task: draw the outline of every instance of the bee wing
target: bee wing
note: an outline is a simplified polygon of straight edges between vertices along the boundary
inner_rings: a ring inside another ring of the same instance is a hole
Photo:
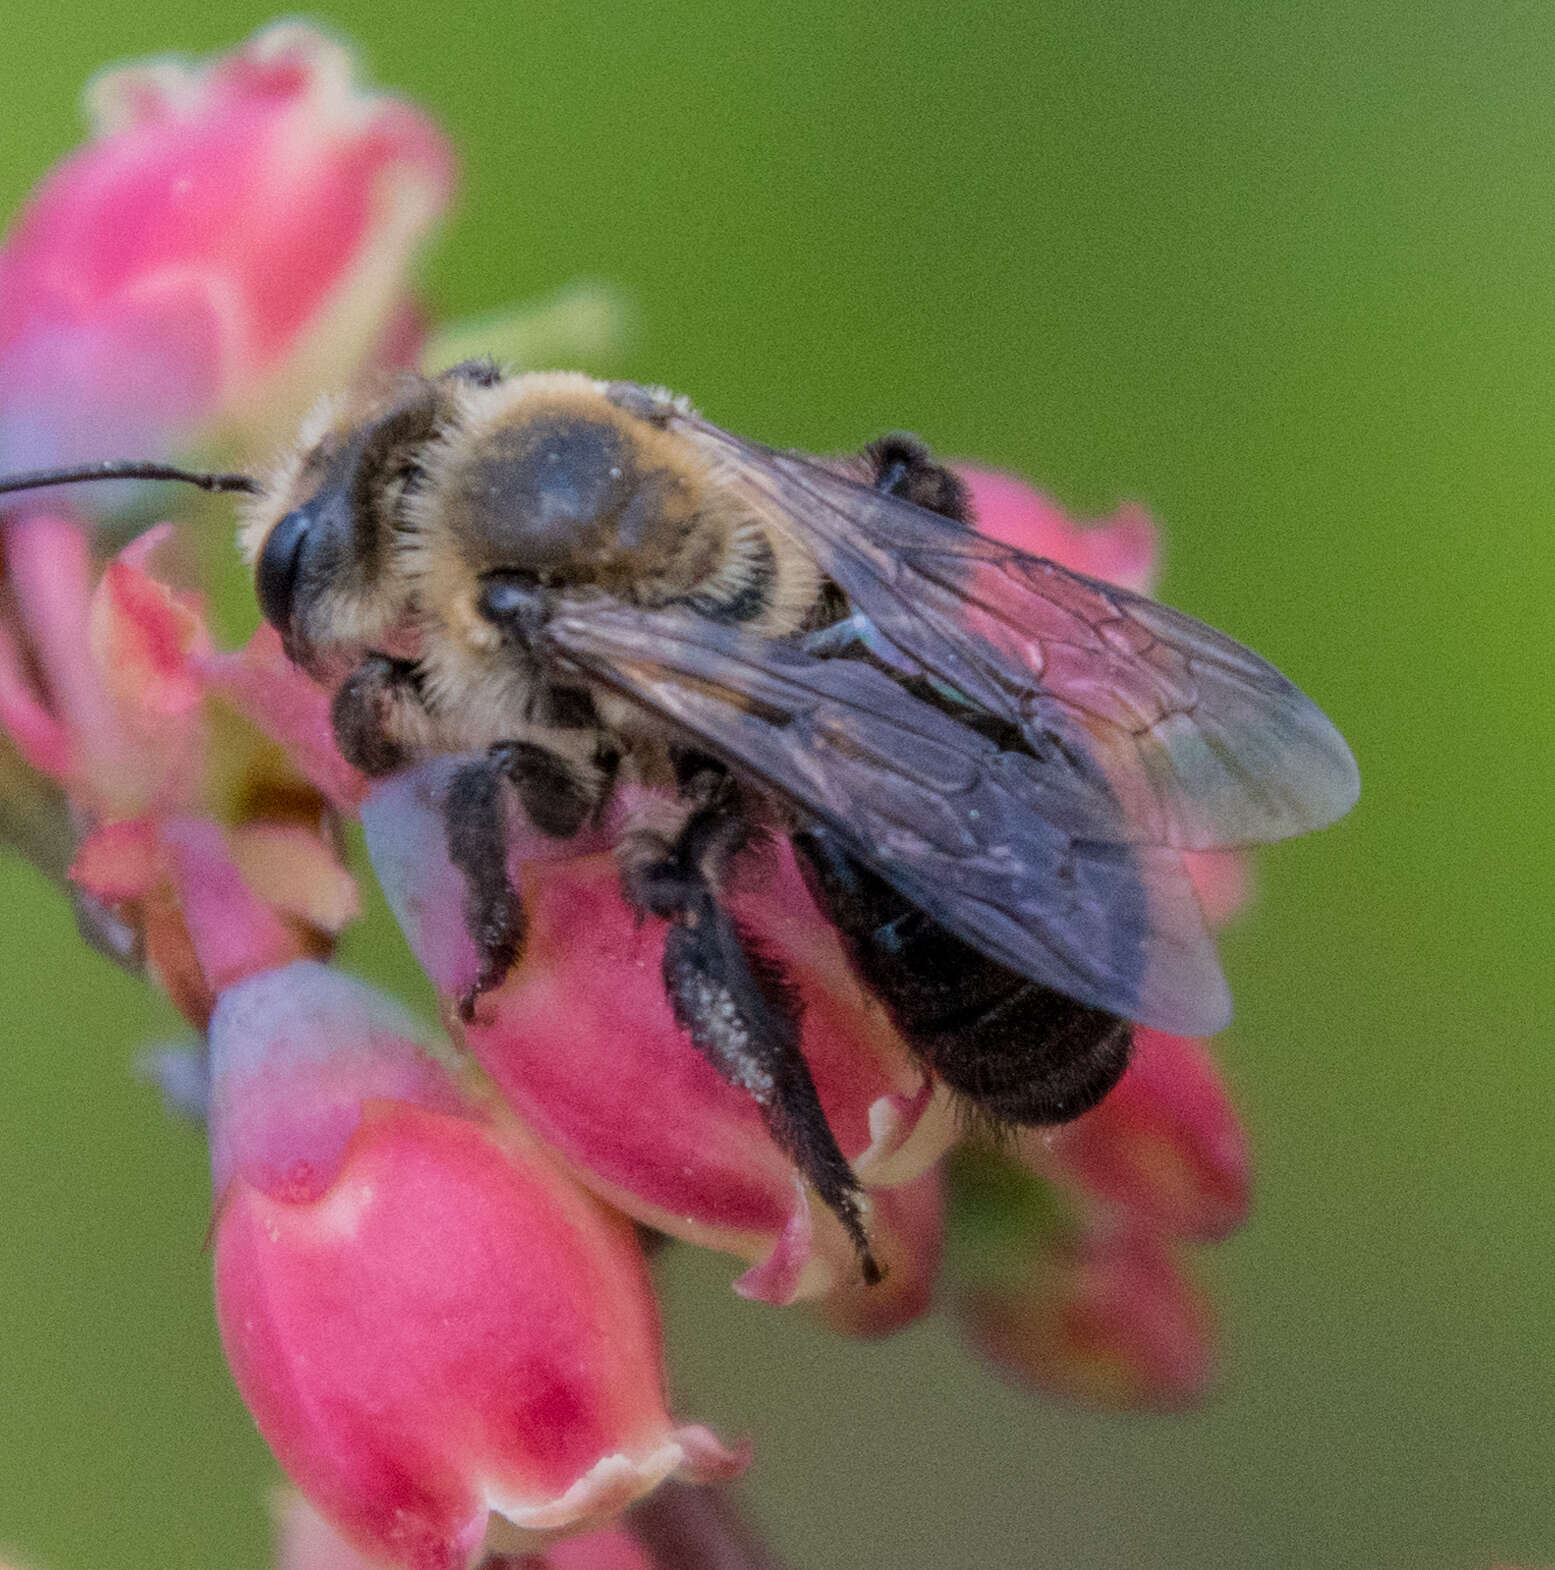
[[[1320,709],[1268,662],[1209,626],[1151,600],[1075,573],[844,477],[809,459],[751,444],[691,415],[676,415],[675,424],[720,466],[726,487],[813,555],[870,625],[870,637],[984,710],[1016,726],[1039,758],[1056,749],[1090,757],[1105,774],[1119,805],[1120,832],[1130,841],[1204,850],[1277,840],[1324,826],[1347,811],[1359,795],[1359,775],[1345,742]]]
[[[1230,999],[1180,856],[1169,850],[1126,846],[1105,832],[1117,810],[1105,788],[1056,759],[1053,768],[998,746],[906,692],[888,676],[861,660],[813,658],[790,644],[763,641],[705,621],[606,605],[552,615],[546,631],[554,649],[590,675],[670,721],[709,750],[832,829],[846,848],[942,925],[1010,969],[1093,1006],[1179,1034],[1212,1034],[1229,1020]]]

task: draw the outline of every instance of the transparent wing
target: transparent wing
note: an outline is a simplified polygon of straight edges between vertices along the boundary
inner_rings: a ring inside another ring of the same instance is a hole
[[[1206,624],[1138,595],[1083,577],[844,477],[808,459],[747,442],[693,416],[676,414],[671,422],[718,463],[727,488],[813,555],[904,668],[915,666],[976,706],[1016,726],[1039,759],[1063,751],[1089,758],[1106,776],[1118,808],[1115,831],[1126,841],[1197,850],[1271,841],[1319,828],[1345,813],[1358,797],[1359,777],[1346,743],[1320,709],[1268,662]]]
[[[1230,1010],[1229,995],[1178,854],[1169,850],[1119,843],[1116,804],[1104,784],[1060,756],[1049,764],[1006,750],[904,691],[888,676],[861,660],[812,658],[791,645],[755,639],[705,621],[606,603],[553,615],[545,631],[555,651],[599,680],[672,722],[701,745],[833,830],[847,849],[945,927],[1007,967],[1083,1002],[1159,1028],[1185,1034],[1209,1034],[1225,1026]]]

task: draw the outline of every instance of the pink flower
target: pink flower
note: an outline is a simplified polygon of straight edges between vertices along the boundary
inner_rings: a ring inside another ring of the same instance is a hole
[[[382,1560],[368,1558],[330,1526],[301,1495],[288,1491],[278,1497],[273,1508],[277,1531],[275,1570],[383,1570]],[[660,1570],[633,1538],[619,1528],[607,1527],[563,1540],[549,1546],[543,1554],[506,1561],[513,1570]]]
[[[1129,1069],[1103,1103],[1071,1124],[1049,1130],[1023,1130],[1011,1148],[960,1152],[953,1163],[952,1300],[973,1344],[1003,1376],[1020,1385],[1100,1406],[1181,1407],[1201,1397],[1212,1375],[1214,1317],[1206,1297],[1187,1272],[1185,1242],[1218,1242],[1245,1219],[1250,1175],[1246,1140],[1203,1042],[1140,1029]]]
[[[520,1552],[546,1533],[609,1517],[666,1476],[726,1477],[743,1463],[700,1428],[675,1428],[664,1410],[657,1315],[634,1235],[555,1169],[500,1106],[474,1099],[420,1046],[403,1015],[364,986],[318,965],[300,964],[245,981],[222,995],[212,1022],[212,1159],[218,1211],[213,1229],[218,1316],[229,1361],[245,1400],[282,1465],[318,1509],[363,1550],[411,1570],[468,1570],[486,1549]]]
[[[1142,508],[1129,505],[1120,508],[1109,521],[1077,526],[1052,499],[1012,475],[963,464],[958,471],[969,488],[974,519],[982,532],[1017,548],[1052,560],[1072,570],[1142,593],[1149,593],[1157,579],[1158,536],[1153,524]]]
[[[1184,1272],[1179,1249],[1163,1234],[1128,1215],[1088,1216],[1070,1209],[1035,1175],[1001,1152],[982,1147],[957,1153],[952,1169],[950,1298],[972,1344],[1002,1377],[1021,1387],[1104,1408],[1176,1409],[1201,1398],[1213,1373],[1214,1317],[1208,1299]]]
[[[200,600],[157,579],[153,569],[172,544],[171,526],[159,526],[128,545],[96,576],[84,530],[69,518],[37,514],[10,523],[5,536],[5,565],[14,600],[15,622],[0,621],[0,723],[27,764],[63,785],[88,820],[114,820],[193,805],[207,792],[203,753],[210,716],[204,708],[213,656]],[[269,675],[272,704],[295,707],[317,696],[298,672],[276,670]]]
[[[1026,1164],[1096,1201],[1127,1212],[1139,1224],[1168,1236],[1207,1242],[1229,1237],[1244,1221],[1249,1200],[1250,1160],[1247,1141],[1204,1042],[1144,1029],[1137,1031],[1130,1067],[1102,1104],[1072,1123],[1052,1130],[1023,1131],[1018,1146]]]
[[[464,1027],[451,1007],[476,973],[477,959],[462,921],[463,879],[448,862],[438,801],[451,764],[434,763],[377,788],[364,809],[369,855],[413,949],[440,992],[449,1022],[514,1107],[582,1182],[641,1222],[683,1239],[728,1250],[754,1262],[738,1290],[776,1302],[826,1295],[833,1324],[861,1333],[884,1333],[921,1312],[930,1299],[939,1241],[938,1193],[933,1179],[911,1188],[956,1135],[947,1102],[853,976],[836,935],[811,901],[785,846],[750,876],[736,903],[742,920],[785,965],[805,1003],[804,1050],[833,1130],[868,1192],[877,1250],[897,1255],[888,1288],[858,1296],[848,1241],[767,1133],[753,1099],[717,1076],[674,1020],[660,982],[663,924],[637,921],[620,895],[606,823],[593,839],[559,844],[523,828],[511,836],[509,871],[525,902],[527,939],[513,974]],[[1246,1176],[1239,1131],[1203,1055],[1176,1100],[1146,1031],[1142,1062],[1122,1088],[1115,1112],[1102,1109],[1066,1140],[1031,1135],[1032,1160],[1081,1194],[1167,1215],[1175,1205],[1179,1230],[1197,1235],[1230,1229],[1240,1211]],[[1145,586],[1154,566],[1154,532],[1135,511],[1093,530],[1076,529],[1052,503],[1010,479],[969,470],[969,482],[993,533],[1069,564]],[[1234,890],[1238,864],[1222,856],[1207,866],[1203,882]]]
[[[209,651],[209,642],[199,602],[158,582],[149,573],[150,562],[171,535],[167,526],[148,532],[111,561],[95,585],[85,533],[70,518],[34,515],[12,523],[5,534],[5,559],[21,624],[15,634],[0,620],[0,719],[28,763],[65,785],[78,807],[94,819],[124,817],[193,800],[198,791],[201,686],[191,662]]]
[[[1250,1166],[1246,1140],[1205,1043],[1140,1028],[1129,1069],[1100,1105],[1068,1126],[1023,1131],[1006,1151],[975,1148],[958,1153],[952,1166],[950,1221],[951,1296],[973,1342],[999,1371],[1019,1384],[1101,1406],[1178,1407],[1199,1397],[1211,1374],[1214,1320],[1206,1299],[1185,1273],[1180,1240],[1214,1241],[1231,1234],[1246,1216]],[[1051,500],[1007,475],[966,468],[977,520],[986,532],[1072,569],[1146,593],[1156,578],[1156,532],[1143,512],[1126,507],[1104,524],[1078,529]],[[1246,854],[1215,851],[1184,856],[1209,922],[1224,922],[1246,901],[1252,880]]]
[[[1183,1272],[1180,1260],[1151,1233],[1125,1229],[1115,1232],[1082,1231],[1034,1258],[1032,1271],[1019,1290],[969,1292],[962,1309],[973,1344],[1007,1379],[1041,1392],[1103,1409],[1177,1410],[1201,1400],[1211,1380],[1214,1316],[1208,1297]]]
[[[91,90],[95,137],[46,180],[0,250],[0,469],[118,455],[159,457],[209,438],[266,442],[286,432],[321,389],[345,385],[371,360],[408,349],[406,262],[451,192],[453,162],[442,137],[417,110],[357,87],[346,52],[306,26],[282,23],[207,65],[136,65],[103,76]],[[55,870],[70,857],[85,925],[116,954],[140,950],[188,1017],[202,1024],[217,990],[246,972],[320,952],[356,906],[309,781],[339,808],[355,804],[360,786],[326,739],[326,698],[280,660],[215,654],[197,598],[170,588],[192,565],[164,528],[144,536],[99,573],[83,525],[52,492],[6,504],[3,538],[8,613],[0,618],[0,726],[12,746],[3,768],[22,842]],[[301,776],[232,711],[280,733]],[[71,505],[101,506],[108,492],[79,487]]]
[[[235,425],[265,443],[287,434],[320,389],[344,386],[377,349],[405,308],[404,273],[409,254],[447,201],[454,176],[451,155],[435,127],[410,106],[360,90],[345,51],[302,23],[282,23],[262,31],[236,52],[195,68],[167,60],[121,68],[99,77],[89,95],[94,138],[53,172],[18,219],[0,255],[0,471],[109,456],[158,456]],[[82,505],[101,505],[101,490]]]
[[[742,1294],[780,1302],[814,1295],[857,1274],[853,1250],[834,1217],[813,1199],[791,1161],[767,1133],[754,1098],[718,1075],[675,1021],[660,978],[665,923],[635,920],[621,895],[615,861],[589,844],[558,843],[521,828],[512,837],[510,870],[525,902],[527,930],[523,955],[505,985],[486,999],[462,1038],[520,1115],[594,1191],[648,1226],[758,1262],[738,1283]],[[830,1123],[862,1182],[872,1186],[905,1182],[934,1162],[955,1135],[955,1121],[886,1019],[853,976],[835,933],[817,912],[785,847],[764,867],[760,885],[735,900],[740,917],[784,966],[805,1004],[803,1047]],[[362,811],[370,856],[387,897],[455,1027],[452,1005],[477,971],[477,958],[460,913],[464,880],[448,861],[438,799],[452,765],[441,759],[379,786]]]
[[[1197,1398],[1210,1378],[1214,1322],[1206,1298],[1184,1273],[1180,1239],[1214,1241],[1234,1231],[1246,1214],[1250,1173],[1246,1140],[1204,1043],[1140,1029],[1129,1070],[1101,1105],[1068,1126],[1023,1131],[1005,1152],[972,1147],[952,1162],[949,1234],[951,1297],[972,1341],[1000,1372],[1021,1385],[1100,1405],[1178,1406]],[[1126,507],[1100,526],[1076,527],[1052,501],[1010,476],[964,467],[979,526],[989,534],[1081,572],[1142,593],[1153,588],[1157,567],[1155,530],[1142,511]],[[1249,862],[1245,854],[1220,852],[1185,856],[1208,920],[1221,923],[1239,908],[1249,893]]]
[[[25,764],[59,786],[70,805],[71,881],[104,919],[116,922],[186,1017],[203,1026],[218,991],[244,974],[326,951],[333,936],[357,911],[356,895],[310,788],[255,732],[241,727],[210,688],[210,641],[198,601],[151,576],[151,561],[169,539],[166,525],[139,538],[110,562],[94,586],[84,529],[68,519],[34,515],[11,524],[5,542],[24,647],[0,620],[0,718]],[[290,692],[316,696],[297,671],[275,671],[265,677],[278,707]]]
[[[79,516],[32,500],[9,509],[3,527],[7,614],[0,615],[0,764],[41,787],[67,842],[78,907],[99,936],[126,942],[209,1042],[217,1313],[238,1389],[305,1500],[287,1511],[286,1570],[385,1562],[417,1570],[469,1570],[485,1554],[544,1554],[552,1570],[645,1570],[640,1547],[603,1524],[664,1479],[727,1477],[743,1459],[667,1413],[655,1303],[629,1219],[746,1260],[737,1291],[779,1303],[806,1299],[838,1331],[883,1336],[929,1307],[945,1243],[954,1297],[978,1343],[1020,1381],[1093,1399],[1170,1406],[1201,1389],[1210,1363],[1209,1312],[1179,1266],[1179,1239],[1224,1236],[1246,1206],[1247,1152],[1203,1045],[1142,1031],[1137,1061],[1112,1098],[1070,1130],[1021,1137],[1018,1156],[963,1149],[949,1191],[939,1161],[961,1134],[950,1102],[857,979],[784,844],[732,892],[738,919],[782,965],[803,1003],[803,1049],[829,1123],[860,1181],[884,1285],[863,1287],[853,1244],[772,1137],[752,1096],[722,1079],[676,1022],[661,982],[664,923],[637,920],[622,897],[607,824],[566,845],[517,829],[508,856],[529,920],[522,959],[466,1027],[452,1007],[477,972],[438,803],[451,763],[440,759],[368,792],[333,744],[328,693],[307,683],[266,628],[239,654],[215,650],[171,528],[154,529],[101,566]],[[420,323],[403,284],[406,259],[447,198],[453,166],[439,135],[413,110],[354,87],[346,55],[307,28],[287,23],[205,67],[132,67],[95,88],[98,137],[49,179],[0,254],[0,464],[15,466],[287,435],[317,392],[413,354]],[[334,831],[360,805],[375,870],[457,1036],[486,1077],[461,1079],[384,999],[318,963],[357,906]],[[1080,570],[1143,588],[1154,569],[1155,533],[1141,513],[1082,530],[1016,480],[967,471],[986,529]],[[1245,862],[1227,857],[1192,862],[1215,920],[1245,895]]]

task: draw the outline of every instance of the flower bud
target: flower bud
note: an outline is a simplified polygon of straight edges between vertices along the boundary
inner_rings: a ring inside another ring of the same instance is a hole
[[[1106,522],[1076,525],[1052,499],[1012,475],[973,466],[957,466],[969,490],[974,520],[982,533],[1077,572],[1139,592],[1150,592],[1158,570],[1158,540],[1154,525],[1141,507],[1124,505]]]
[[[17,668],[12,710],[0,710],[0,719],[35,706],[36,731],[12,730],[19,747],[68,791],[79,841],[68,871],[76,892],[126,931],[183,1014],[203,1029],[217,992],[244,976],[324,952],[357,909],[356,892],[316,796],[273,747],[207,700],[212,655],[201,610],[192,596],[174,592],[150,574],[148,561],[169,530],[150,530],[113,558],[90,593],[84,531],[79,524],[33,515],[14,525],[6,540],[24,614],[31,624],[34,676]],[[250,685],[284,694],[302,677],[255,670]],[[199,815],[200,810],[232,820],[230,826]]]
[[[344,386],[375,349],[403,302],[407,256],[449,198],[453,160],[439,133],[417,110],[357,86],[348,53],[317,31],[295,22],[271,25],[234,52],[195,67],[166,60],[118,68],[96,79],[87,97],[95,135],[45,180],[0,250],[0,469],[13,470],[120,455],[158,455],[187,448],[216,429],[243,423],[253,444],[286,435],[321,388]]]
[[[1020,1138],[1021,1155],[1036,1169],[1125,1211],[1144,1225],[1169,1235],[1202,1241],[1219,1241],[1234,1232],[1246,1216],[1250,1185],[1250,1160],[1246,1137],[1220,1079],[1216,1066],[1204,1042],[1139,1028],[1129,1069],[1100,1105],[1073,1122],[1053,1130],[1027,1130]]]
[[[742,1463],[702,1429],[674,1427],[664,1409],[657,1312],[634,1235],[550,1164],[501,1107],[474,1099],[421,1047],[404,1016],[365,986],[306,961],[241,983],[222,995],[211,1023],[215,1273],[219,1326],[238,1387],[285,1470],[321,1513],[363,1551],[410,1570],[469,1570],[484,1551],[527,1552],[544,1534],[609,1517],[667,1476],[727,1476]]]
[[[951,1239],[947,1275],[952,1301],[972,1344],[1001,1376],[1017,1385],[1100,1407],[1170,1410],[1191,1404],[1202,1396],[1212,1373],[1215,1322],[1210,1302],[1184,1272],[1179,1255],[1162,1236],[1127,1217],[1076,1216],[1038,1176],[998,1150],[972,1147],[957,1153],[951,1164]]]

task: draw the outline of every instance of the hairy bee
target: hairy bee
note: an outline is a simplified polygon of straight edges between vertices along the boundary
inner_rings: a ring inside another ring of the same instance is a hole
[[[1133,1023],[1203,1035],[1227,1023],[1230,1001],[1180,853],[1277,839],[1325,825],[1354,803],[1359,780],[1344,741],[1312,702],[1256,654],[1188,616],[993,541],[971,528],[964,487],[913,438],[887,437],[850,461],[779,452],[729,435],[662,390],[559,372],[511,376],[475,361],[433,378],[405,377],[365,405],[322,412],[269,477],[172,475],[250,493],[242,533],[262,609],[295,661],[330,688],[341,751],[364,772],[380,776],[432,752],[470,753],[446,796],[447,848],[467,883],[466,917],[483,965],[462,1006],[468,1018],[523,944],[523,906],[504,869],[510,800],[544,831],[565,839],[597,819],[621,784],[648,786],[618,839],[622,888],[633,907],[668,921],[663,980],[678,1021],[723,1075],[755,1096],[773,1133],[856,1240],[866,1276],[874,1275],[854,1177],[826,1122],[801,1053],[793,991],[724,907],[730,873],[763,835],[789,836],[818,903],[841,932],[859,973],[933,1072],[975,1107],[1006,1124],[1060,1123],[1095,1105],[1125,1068]]]

